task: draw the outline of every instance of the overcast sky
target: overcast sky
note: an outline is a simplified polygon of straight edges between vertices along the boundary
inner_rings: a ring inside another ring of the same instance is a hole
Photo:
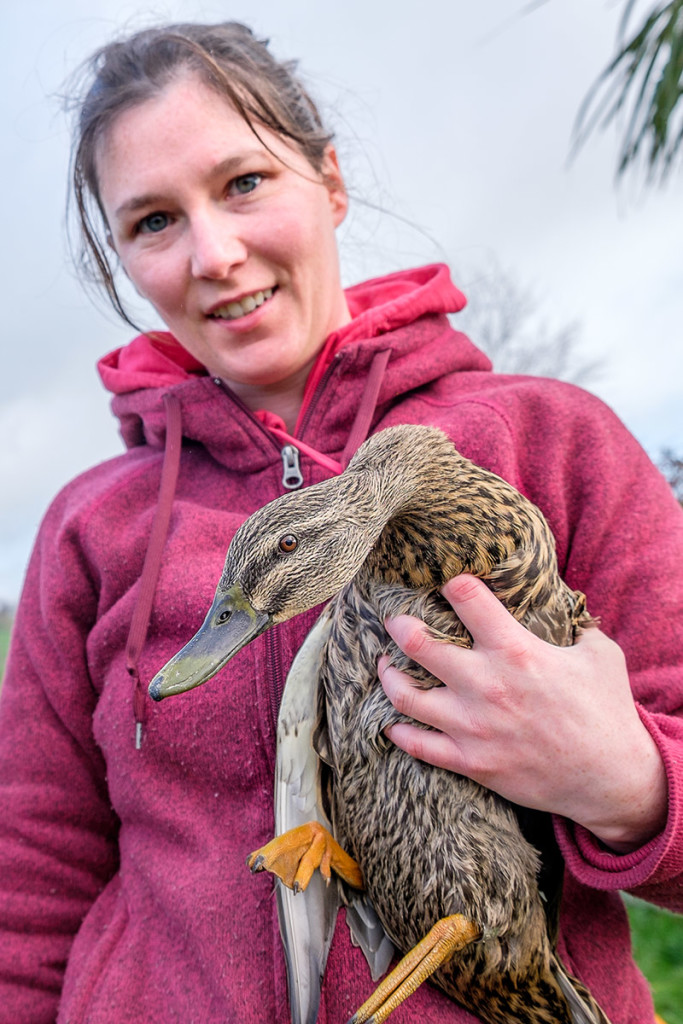
[[[354,204],[340,239],[346,282],[425,262],[447,261],[461,288],[475,298],[478,282],[498,265],[538,298],[540,318],[552,329],[579,320],[583,355],[604,359],[605,371],[591,386],[617,412],[655,458],[664,446],[683,449],[683,263],[683,182],[679,174],[662,190],[647,189],[637,178],[615,188],[617,137],[613,131],[593,137],[574,161],[568,161],[573,120],[584,95],[613,52],[621,3],[592,0],[490,0],[478,3],[448,0],[248,0],[146,4],[108,0],[24,0],[2,6],[0,32],[4,43],[0,74],[3,214],[2,280],[4,317],[0,410],[0,600],[15,601],[38,521],[55,492],[77,472],[122,450],[117,428],[93,365],[99,356],[128,340],[131,331],[85,296],[67,258],[63,227],[70,131],[58,99],[65,77],[83,57],[124,27],[139,28],[160,20],[242,20],[270,39],[275,55],[297,59],[335,134]]]

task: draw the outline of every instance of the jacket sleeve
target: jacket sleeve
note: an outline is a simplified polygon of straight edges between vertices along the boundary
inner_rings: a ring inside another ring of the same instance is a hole
[[[88,633],[96,614],[97,595],[80,548],[76,529],[69,526],[68,497],[61,495],[46,516],[33,553],[15,622],[0,703],[0,1024],[46,1024],[55,1020],[65,965],[74,936],[88,909],[117,868],[117,822],[108,800],[103,759],[93,739],[93,714],[96,698],[87,670],[86,647]]]
[[[618,643],[626,655],[633,694],[640,716],[660,750],[668,781],[669,812],[665,830],[641,848],[626,855],[614,854],[584,829],[564,820],[556,821],[556,832],[569,871],[583,884],[599,889],[624,889],[674,910],[683,911],[683,512],[665,479],[613,413],[589,394],[557,384],[560,398],[553,417],[530,404],[525,436],[543,438],[538,446],[527,444],[528,456],[522,469],[557,533],[561,572],[569,585],[586,593],[589,611],[600,618],[601,629]],[[540,431],[541,418],[552,427]]]

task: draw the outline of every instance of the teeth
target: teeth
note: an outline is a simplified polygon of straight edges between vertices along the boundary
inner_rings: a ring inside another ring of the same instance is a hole
[[[245,297],[241,301],[228,303],[218,308],[209,315],[214,318],[229,319],[235,319],[245,315],[251,312],[273,296],[274,288],[268,288],[264,290]]]

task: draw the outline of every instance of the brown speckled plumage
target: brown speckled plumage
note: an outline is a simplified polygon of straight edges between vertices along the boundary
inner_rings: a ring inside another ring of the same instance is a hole
[[[375,671],[382,652],[429,688],[437,682],[399,652],[382,627],[385,617],[403,613],[419,615],[444,642],[470,643],[466,631],[438,590],[447,580],[464,571],[482,577],[514,616],[539,637],[561,646],[572,645],[580,628],[591,624],[582,594],[570,590],[559,577],[553,538],[540,511],[503,480],[463,459],[440,430],[404,425],[375,435],[361,447],[342,476],[303,491],[288,494],[255,513],[238,531],[230,548],[217,596],[238,584],[252,607],[281,622],[336,594],[324,613],[330,631],[322,652],[315,744],[322,768],[321,794],[336,838],[360,865],[369,897],[389,937],[402,952],[412,948],[439,918],[459,912],[475,922],[482,936],[438,970],[432,980],[488,1024],[604,1024],[606,1018],[580,984],[568,978],[553,949],[562,866],[546,816],[521,810],[470,780],[415,760],[383,738],[384,727],[401,719],[384,695]],[[296,538],[295,550],[284,553],[279,541],[289,534]]]

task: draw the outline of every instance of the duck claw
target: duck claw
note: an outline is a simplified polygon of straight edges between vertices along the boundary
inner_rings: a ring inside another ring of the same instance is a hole
[[[255,874],[266,869],[265,864],[265,858],[262,854],[258,854],[255,858],[254,854],[250,854],[247,858],[246,862],[251,872]]]

